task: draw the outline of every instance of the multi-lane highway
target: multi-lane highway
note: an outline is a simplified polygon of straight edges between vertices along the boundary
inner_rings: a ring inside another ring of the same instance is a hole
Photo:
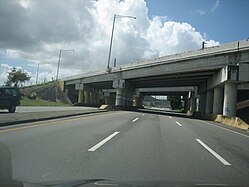
[[[135,112],[116,111],[105,113],[32,123],[0,128],[0,179],[12,179],[34,182],[73,179],[107,179],[127,181],[176,181],[215,184],[232,184],[249,186],[249,138],[248,134],[225,128],[210,122],[180,117]]]

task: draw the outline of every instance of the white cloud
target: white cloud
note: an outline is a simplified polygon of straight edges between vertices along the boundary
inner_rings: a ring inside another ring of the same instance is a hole
[[[157,56],[162,56],[171,54],[179,52],[197,49],[201,47],[201,43],[205,40],[202,35],[193,28],[190,24],[186,23],[182,23],[171,21],[162,22],[162,21],[159,17],[155,17],[151,22],[150,26],[147,31],[147,33],[145,37],[147,41],[149,44],[149,49],[151,50],[145,50],[146,54],[152,55]],[[220,43],[213,41],[209,40],[211,41],[208,41],[209,45],[217,45]]]
[[[210,11],[214,11],[215,10],[219,7],[220,3],[220,1],[218,0],[216,0],[214,4],[210,10]]]
[[[136,16],[137,19],[120,18],[116,19],[113,44],[112,59],[117,57],[117,65],[131,63],[135,59],[144,59],[166,55],[179,52],[201,48],[202,41],[207,39],[200,34],[193,26],[187,23],[168,21],[166,17],[155,17],[149,20],[148,13],[148,9],[144,0],[127,0],[123,1],[115,0],[100,0],[96,1],[88,0],[10,0],[0,1],[0,50],[6,50],[9,57],[14,58],[26,59],[28,65],[35,67],[37,63],[50,64],[43,68],[42,67],[39,81],[41,81],[46,77],[55,77],[57,68],[59,49],[75,49],[75,52],[62,52],[60,77],[70,76],[89,71],[92,71],[106,68],[113,17],[114,14],[127,15]],[[208,45],[216,45],[220,43],[212,40],[207,40]],[[46,72],[43,77],[42,72]],[[31,76],[35,78],[35,73]],[[36,81],[32,78],[33,83]]]
[[[195,12],[200,15],[205,15],[207,13],[203,10],[201,9],[197,9],[193,12]]]
[[[4,82],[6,82],[6,79],[8,72],[12,67],[7,64],[0,64],[0,86],[4,85]]]

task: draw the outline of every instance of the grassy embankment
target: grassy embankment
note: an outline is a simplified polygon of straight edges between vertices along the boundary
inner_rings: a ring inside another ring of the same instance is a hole
[[[69,106],[71,105],[60,103],[59,103],[48,101],[38,99],[34,100],[29,99],[25,97],[22,97],[21,102],[21,106]]]
[[[36,92],[41,89],[45,90],[46,91],[50,89],[51,89],[52,86],[54,86],[54,82],[48,82],[48,83],[36,85],[27,86],[22,88],[20,88],[20,92],[22,93],[21,106],[71,106],[67,104],[54,102],[46,100],[39,99],[39,97]]]

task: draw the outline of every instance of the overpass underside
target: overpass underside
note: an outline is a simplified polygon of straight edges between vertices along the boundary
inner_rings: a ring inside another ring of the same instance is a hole
[[[143,62],[121,66],[113,69],[109,72],[73,78],[65,80],[65,87],[68,94],[78,92],[77,97],[77,103],[92,104],[92,103],[101,104],[108,104],[120,106],[134,106],[141,107],[143,103],[143,97],[146,95],[183,95],[187,105],[187,110],[192,113],[198,111],[203,114],[222,114],[228,116],[236,116],[237,93],[239,88],[248,89],[249,75],[249,41],[241,41],[201,50],[163,57]]]

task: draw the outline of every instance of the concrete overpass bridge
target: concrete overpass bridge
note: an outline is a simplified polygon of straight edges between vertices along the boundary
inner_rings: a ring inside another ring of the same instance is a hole
[[[244,89],[248,89],[249,75],[249,40],[244,40],[218,46],[187,52],[162,57],[112,68],[109,72],[101,71],[70,77],[64,79],[64,90],[74,102],[89,104],[92,103],[99,103],[114,104],[118,106],[142,106],[143,95],[160,95],[173,93],[183,95],[188,104],[188,110],[193,113],[196,109],[196,101],[198,101],[200,113],[217,114],[222,114],[228,116],[236,116],[237,93],[239,88]]]

